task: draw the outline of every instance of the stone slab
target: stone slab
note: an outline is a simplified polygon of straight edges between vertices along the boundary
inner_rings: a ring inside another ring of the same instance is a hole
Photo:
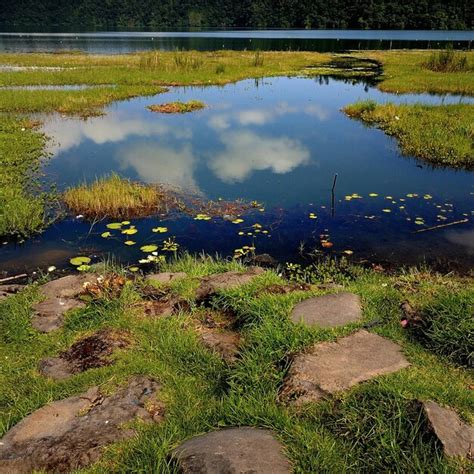
[[[262,429],[246,427],[230,428],[212,432],[192,438],[186,441],[173,452],[173,456],[183,474],[233,474],[241,473],[264,474],[287,474],[291,472],[290,463],[284,455],[282,445],[276,440],[271,431]]]
[[[381,375],[392,373],[409,366],[399,346],[386,338],[362,330],[334,342],[325,342],[317,344],[307,353],[301,353],[295,357],[285,380],[280,396],[283,401],[297,405],[309,402],[314,402],[338,392],[346,390],[357,384],[374,378]]]
[[[345,325],[362,319],[362,311],[361,302],[359,296],[355,294],[346,292],[331,294],[310,298],[302,301],[295,306],[291,314],[291,320],[295,323],[303,323],[310,326],[329,327],[336,327]]]

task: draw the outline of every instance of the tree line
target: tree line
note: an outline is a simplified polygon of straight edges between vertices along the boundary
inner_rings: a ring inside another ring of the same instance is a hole
[[[470,0],[249,0],[58,0],[0,0],[0,23],[14,25],[58,25],[137,28],[176,28],[223,27],[351,29],[472,29],[474,25],[474,2]]]

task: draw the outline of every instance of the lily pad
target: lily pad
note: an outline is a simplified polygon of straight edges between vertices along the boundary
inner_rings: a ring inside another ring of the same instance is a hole
[[[144,252],[150,253],[155,251],[159,248],[158,247],[157,245],[150,244],[152,245],[146,245],[141,247],[140,250],[142,250]]]
[[[130,228],[128,229],[122,230],[122,234],[131,235],[135,234],[139,231],[138,230],[134,228]]]
[[[126,245],[131,246],[136,244],[136,242],[129,240],[128,240],[124,242],[125,244]]]
[[[70,262],[71,264],[78,267],[82,265],[86,265],[90,263],[91,261],[92,260],[88,257],[83,256],[80,256],[72,258],[71,257]]]
[[[85,272],[90,270],[90,266],[85,264],[78,266],[77,269],[78,271]]]
[[[168,228],[166,227],[157,227],[152,229],[152,232],[157,233],[164,233],[168,232]]]
[[[121,228],[122,227],[122,223],[110,223],[109,225],[108,223],[106,227],[109,229],[116,230]]]
[[[101,237],[106,238],[110,237],[111,235],[112,237],[112,233],[110,232],[103,232],[101,235]]]

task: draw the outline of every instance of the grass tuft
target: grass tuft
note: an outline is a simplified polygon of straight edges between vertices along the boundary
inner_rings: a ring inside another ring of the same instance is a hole
[[[433,52],[426,62],[423,65],[424,68],[436,72],[450,73],[453,72],[467,72],[472,69],[469,63],[466,53],[455,50],[451,47],[438,52]]]
[[[181,113],[179,114],[187,113],[205,108],[206,106],[203,102],[196,100],[191,100],[187,102],[182,102],[178,101],[164,104],[159,104],[147,106],[148,109],[153,112],[170,114]]]
[[[93,184],[85,184],[66,190],[64,194],[64,201],[71,211],[77,214],[81,214],[88,218],[121,218],[142,217],[154,214],[160,209],[164,195],[157,187],[134,182],[114,174],[109,177],[97,179]]]

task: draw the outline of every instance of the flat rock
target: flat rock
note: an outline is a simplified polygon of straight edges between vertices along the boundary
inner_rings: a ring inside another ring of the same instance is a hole
[[[229,271],[224,273],[216,274],[205,277],[202,277],[200,285],[196,292],[196,300],[205,300],[221,290],[232,289],[249,283],[257,276],[264,273],[265,269],[258,267],[249,267],[246,272]]]
[[[359,321],[362,317],[361,301],[358,295],[346,292],[342,292],[307,299],[302,301],[295,306],[291,314],[291,320],[295,323],[303,323],[310,326],[329,327],[336,327]]]
[[[0,285],[0,301],[5,298],[12,295],[17,293],[23,289],[25,288],[25,285],[12,284],[10,285]]]
[[[112,362],[109,357],[115,349],[127,347],[130,343],[130,337],[128,332],[108,329],[102,329],[91,335],[81,339],[73,344],[68,350],[63,352],[57,357],[51,357],[41,360],[39,366],[39,370],[41,374],[57,380],[61,380],[92,368],[97,368],[112,364]]]
[[[337,392],[345,390],[361,382],[369,380],[381,375],[392,373],[410,365],[403,355],[399,346],[386,338],[361,330],[336,342],[325,342],[317,344],[307,353],[301,353],[295,357],[285,380],[280,396],[283,401],[298,405],[319,400]]]
[[[444,408],[432,401],[427,401],[423,403],[423,408],[433,431],[443,446],[444,453],[448,456],[460,456],[473,459],[474,445],[474,427],[462,421],[455,411],[449,408]]]
[[[120,389],[113,395],[106,397],[102,396],[98,388],[93,387],[83,394],[48,404],[32,413],[7,432],[0,442],[0,473],[20,473],[41,470],[56,472],[67,472],[84,467],[98,460],[104,447],[114,442],[132,437],[135,433],[133,429],[124,428],[120,425],[139,418],[146,422],[159,422],[162,418],[162,406],[155,400],[160,388],[156,382],[144,376],[139,376],[131,379],[126,386]]]
[[[172,456],[183,474],[229,474],[234,473],[271,474],[287,474],[292,472],[290,463],[284,455],[282,445],[276,440],[271,431],[267,430],[248,427],[230,428],[212,432],[189,439],[174,450]]]
[[[153,281],[165,284],[181,279],[186,278],[187,274],[183,272],[161,272],[163,273],[151,274],[147,276],[147,280]]]
[[[92,274],[79,274],[77,275],[71,275],[51,281],[41,286],[40,291],[43,296],[43,300],[33,306],[35,313],[32,322],[33,327],[39,331],[48,333],[61,327],[63,324],[64,315],[67,311],[86,306],[78,297],[84,289],[84,284],[96,282],[98,275]]]

